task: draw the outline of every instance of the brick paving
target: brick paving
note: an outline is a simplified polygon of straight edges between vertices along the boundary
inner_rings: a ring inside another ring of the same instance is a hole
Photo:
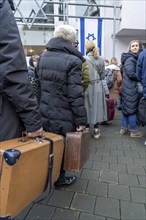
[[[83,168],[79,173],[71,173],[71,176],[75,174],[78,178],[76,183],[69,187],[58,190],[53,189],[50,197],[41,202],[32,203],[16,217],[16,220],[92,220],[146,220],[146,146],[144,146],[144,141],[146,138],[146,127],[139,127],[144,133],[144,138],[130,138],[129,135],[125,135],[121,136],[119,133],[120,128],[121,112],[116,111],[115,119],[107,125],[100,125],[102,137],[98,140],[91,139],[91,150],[89,159]]]

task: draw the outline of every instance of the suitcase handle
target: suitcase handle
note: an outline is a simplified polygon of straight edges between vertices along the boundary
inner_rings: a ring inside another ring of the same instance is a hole
[[[18,142],[25,142],[31,139],[32,139],[38,142],[42,142],[45,138],[45,136],[41,135],[43,136],[39,136],[32,138],[33,137],[28,137],[27,133],[28,132],[24,131],[22,133],[22,137],[19,141],[18,139]]]

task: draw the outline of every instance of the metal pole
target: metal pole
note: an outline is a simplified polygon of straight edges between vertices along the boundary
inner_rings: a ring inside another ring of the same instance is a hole
[[[116,7],[115,6],[116,2],[114,0],[114,5],[113,16],[114,20],[113,18],[113,37],[112,35],[113,39],[113,57],[115,57],[115,43],[116,37],[115,39],[116,25]]]
[[[66,0],[66,14],[67,24],[69,24],[69,13],[68,4],[68,0]]]

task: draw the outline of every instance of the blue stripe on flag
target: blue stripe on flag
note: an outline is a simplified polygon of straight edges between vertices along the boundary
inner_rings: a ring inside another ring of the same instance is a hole
[[[100,19],[98,19],[98,43],[99,53],[101,56],[102,52],[102,20]]]
[[[81,18],[80,21],[80,45],[81,43],[80,48],[81,52],[84,56],[84,52],[85,48],[83,47],[85,47],[84,43],[85,37],[85,25],[84,18]]]

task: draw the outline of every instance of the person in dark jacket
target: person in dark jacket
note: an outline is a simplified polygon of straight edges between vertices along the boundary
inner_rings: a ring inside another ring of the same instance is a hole
[[[37,100],[39,104],[41,92],[40,83],[37,72],[38,69],[37,66],[39,58],[39,55],[34,55],[30,57],[29,61],[28,72],[28,76],[32,86],[33,90],[34,93],[37,99]]]
[[[41,118],[38,107],[36,98],[34,96],[32,90],[31,85],[28,78],[27,67],[26,61],[22,45],[20,38],[18,29],[16,24],[12,10],[8,1],[7,0],[3,1],[1,0],[0,9],[0,141],[3,141],[22,136],[22,131],[26,130],[29,137],[34,137],[42,134],[43,129],[42,128]]]
[[[140,54],[138,58],[137,64],[137,68],[136,71],[137,77],[139,81],[142,85],[143,87],[143,96],[146,100],[146,47]]]
[[[146,47],[140,54],[138,58],[136,71],[137,77],[140,83],[142,84],[143,88],[143,98],[146,99]],[[146,146],[146,139],[144,143]]]
[[[138,80],[136,74],[136,68],[137,60],[139,55],[142,50],[142,46],[141,42],[137,40],[134,40],[130,42],[129,46],[129,50],[127,53],[123,53],[121,57],[121,63],[123,66],[123,74],[122,93],[122,126],[120,132],[121,135],[125,134],[129,132],[128,127],[129,125],[130,127],[130,136],[133,137],[142,137],[143,133],[137,130],[137,112],[140,95],[139,95],[137,86]]]
[[[54,36],[48,43],[46,47],[47,51],[42,54],[40,58],[38,66],[39,72],[39,76],[41,84],[41,92],[40,109],[42,116],[43,128],[44,130],[65,136],[67,132],[76,131],[82,131],[85,127],[87,121],[86,116],[86,111],[84,105],[84,101],[82,81],[82,56],[80,52],[72,45],[76,38],[76,30],[72,26],[68,25],[61,25],[56,28],[54,32]],[[57,187],[67,186],[75,182],[76,178],[75,176],[69,177],[65,177],[65,172],[62,164],[60,175],[54,186]]]

